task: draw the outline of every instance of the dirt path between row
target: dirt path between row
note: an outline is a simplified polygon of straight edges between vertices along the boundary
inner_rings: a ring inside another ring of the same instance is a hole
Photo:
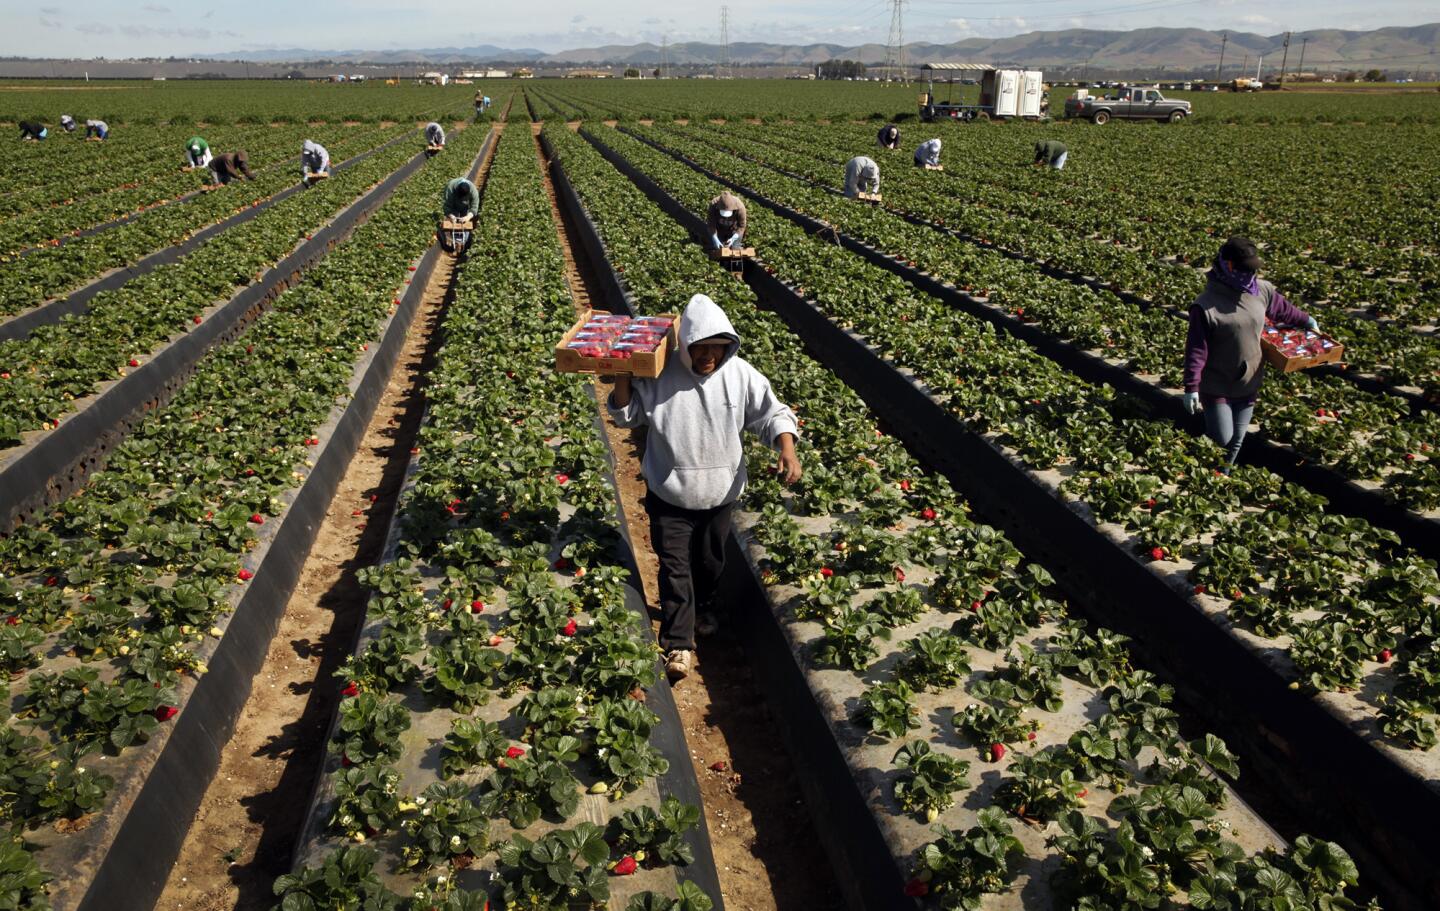
[[[813,911],[842,907],[833,874],[799,792],[795,765],[775,735],[776,726],[737,639],[723,631],[701,642],[697,669],[673,689],[701,793],[725,905],[729,911]],[[644,594],[658,628],[656,571],[658,564],[649,540],[649,520],[642,504],[646,489],[640,471],[644,432],[617,429],[601,409],[608,440],[616,459],[615,475]],[[567,278],[578,309],[604,300],[578,236],[561,211],[537,140],[537,149],[565,257]],[[595,381],[597,401],[609,396],[610,385]],[[533,124],[531,132],[538,135],[542,124]]]
[[[264,911],[275,906],[271,886],[276,877],[288,872],[326,750],[326,737],[339,700],[340,684],[331,676],[353,648],[368,596],[355,579],[356,571],[379,561],[423,411],[425,378],[434,362],[439,326],[450,298],[455,259],[443,255],[436,265],[395,368],[358,449],[337,490],[235,730],[160,899],[156,911]],[[476,184],[483,186],[488,160]]]

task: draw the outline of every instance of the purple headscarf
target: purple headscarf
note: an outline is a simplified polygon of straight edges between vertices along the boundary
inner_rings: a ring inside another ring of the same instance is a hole
[[[1207,277],[1218,281],[1234,289],[1245,293],[1254,294],[1258,292],[1257,273],[1253,272],[1231,269],[1224,260],[1217,256],[1211,270],[1207,273]]]

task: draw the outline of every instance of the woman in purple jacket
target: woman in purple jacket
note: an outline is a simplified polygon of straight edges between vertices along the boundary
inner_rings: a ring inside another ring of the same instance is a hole
[[[1271,283],[1257,276],[1262,264],[1256,245],[1246,237],[1231,237],[1222,246],[1208,275],[1207,287],[1191,306],[1184,364],[1184,406],[1191,415],[1203,409],[1207,435],[1228,452],[1224,473],[1235,463],[1254,410],[1265,367],[1259,341],[1267,320],[1279,326],[1305,327],[1318,332],[1318,324],[1311,315],[1290,303]]]

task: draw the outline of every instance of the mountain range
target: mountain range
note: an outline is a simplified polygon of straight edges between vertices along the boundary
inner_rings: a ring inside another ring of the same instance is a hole
[[[1033,32],[1002,38],[972,38],[948,44],[918,42],[905,45],[905,59],[912,65],[927,62],[976,62],[1056,67],[1090,65],[1097,68],[1162,67],[1173,70],[1215,65],[1225,41],[1226,61],[1238,67],[1242,59],[1282,55],[1285,35],[1159,27],[1122,31],[1079,29]],[[297,48],[201,55],[201,59],[294,62],[326,60],[341,63],[394,63],[448,64],[499,62],[562,66],[594,64],[656,66],[664,60],[673,66],[715,64],[721,58],[721,45],[688,41],[663,48],[653,43],[591,47],[548,53],[532,48],[456,47],[377,51],[362,50],[327,51]],[[1303,45],[1306,66],[1440,70],[1440,22],[1423,25],[1360,31],[1324,29],[1293,33],[1290,54],[1297,58]],[[739,42],[728,45],[731,64],[808,66],[831,59],[849,59],[877,65],[887,58],[887,46],[873,43],[854,46],[820,43],[803,45]]]

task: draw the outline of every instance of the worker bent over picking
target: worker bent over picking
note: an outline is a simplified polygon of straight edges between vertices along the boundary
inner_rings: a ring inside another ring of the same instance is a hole
[[[1058,170],[1063,169],[1068,157],[1068,150],[1065,144],[1057,140],[1046,140],[1035,143],[1035,156],[1032,163],[1034,166],[1047,165],[1053,169]]]
[[[713,251],[724,246],[736,251],[742,249],[744,245],[743,237],[747,226],[747,214],[743,201],[729,192],[723,192],[711,201],[708,211],[707,223],[711,233],[710,244]]]
[[[213,159],[213,156],[206,140],[199,136],[193,136],[187,143],[186,148],[189,168],[200,168],[208,166]]]
[[[304,140],[302,147],[302,178],[308,182],[312,175],[329,175],[330,169],[330,157],[327,150],[321,145],[311,140]]]
[[[849,198],[856,198],[860,192],[874,194],[879,192],[880,176],[878,165],[870,158],[863,156],[858,156],[849,160],[846,166],[844,188],[844,195]]]
[[[894,151],[899,148],[900,142],[900,131],[897,125],[891,123],[881,128],[877,135],[877,142],[880,147]]]
[[[1227,474],[1237,459],[1255,407],[1265,368],[1260,341],[1267,319],[1278,326],[1304,327],[1318,332],[1318,323],[1310,314],[1290,303],[1271,283],[1258,277],[1262,262],[1255,244],[1245,237],[1231,237],[1222,246],[1208,275],[1206,288],[1190,307],[1184,367],[1184,406],[1192,415],[1203,408],[1207,435],[1226,451],[1227,459],[1222,471]]]
[[[919,145],[914,154],[914,162],[916,166],[939,166],[942,143],[941,138],[933,138]]]
[[[662,616],[660,643],[666,654],[666,673],[676,681],[692,670],[696,635],[714,632],[715,622],[711,609],[722,572],[734,505],[748,481],[741,435],[748,430],[779,452],[777,469],[786,484],[797,482],[803,472],[795,450],[797,423],[794,413],[777,399],[768,380],[738,354],[740,339],[726,315],[708,296],[692,296],[679,322],[679,349],[656,380],[619,376],[606,406],[619,427],[649,426],[642,470],[648,489],[645,502],[651,521],[652,544],[659,560],[659,591]],[[704,611],[697,623],[697,608]]]
[[[465,178],[455,178],[448,183],[444,192],[444,213],[446,218],[457,221],[468,221],[473,219],[477,213],[480,200],[478,190],[472,182]]]
[[[71,133],[75,132],[77,128],[77,124],[74,118],[69,114],[62,114],[60,118],[60,125],[67,133]]]
[[[235,179],[242,177],[247,180],[254,179],[248,167],[248,153],[242,149],[232,153],[224,153],[213,158],[209,163],[213,181],[217,185],[224,185]]]
[[[101,120],[92,120],[85,121],[87,139],[95,138],[93,139],[103,140],[107,139],[109,130],[107,123]]]
[[[444,146],[446,137],[442,126],[436,122],[429,122],[425,128],[425,136],[428,145],[435,146]]]
[[[46,139],[48,135],[48,128],[42,124],[31,121],[20,121],[18,125],[21,132],[20,139],[27,141],[42,141]]]

